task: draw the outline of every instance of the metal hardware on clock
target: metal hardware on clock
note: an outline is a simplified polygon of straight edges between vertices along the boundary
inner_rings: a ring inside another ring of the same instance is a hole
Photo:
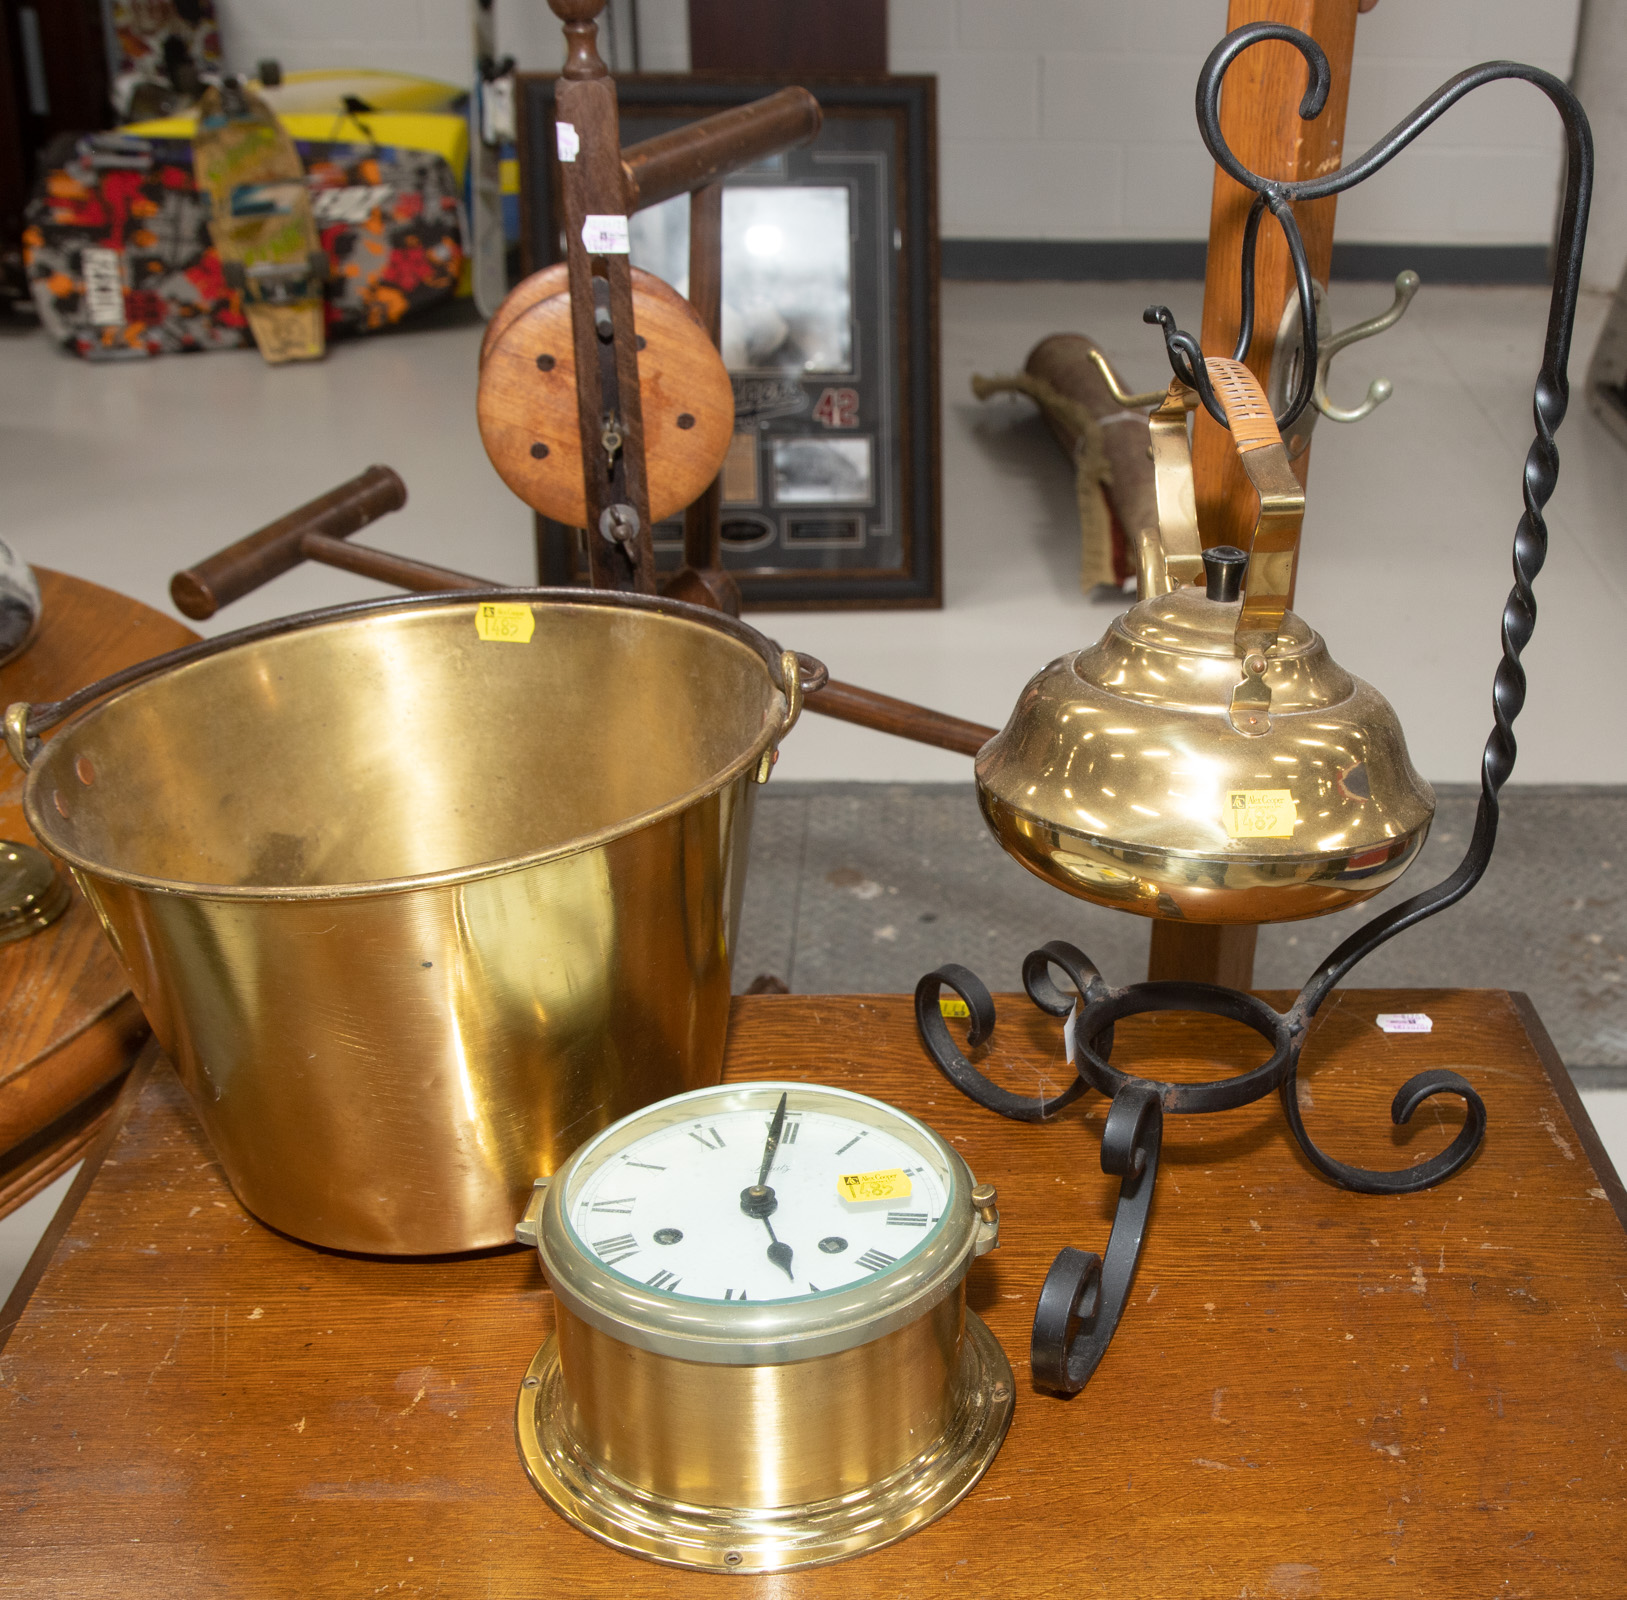
[[[862,1095],[814,1084],[768,1082],[696,1090],[641,1109],[591,1139],[538,1188],[516,1234],[537,1249],[556,1303],[556,1330],[534,1358],[519,1392],[517,1423],[522,1458],[535,1486],[567,1520],[613,1546],[662,1562],[722,1572],[769,1572],[837,1560],[895,1541],[945,1513],[977,1482],[1002,1444],[1015,1400],[1010,1365],[988,1329],[964,1303],[969,1264],[999,1242],[995,1189],[975,1183],[961,1156],[917,1119]]]
[[[1254,23],[1229,33],[1198,76],[1199,130],[1218,167],[1255,194],[1243,239],[1241,328],[1232,360],[1209,358],[1161,305],[1145,314],[1163,330],[1174,380],[1151,420],[1162,532],[1143,536],[1138,554],[1139,602],[1094,649],[1060,659],[1031,680],[1005,729],[977,757],[978,800],[1002,845],[1037,875],[1075,895],[1139,913],[1210,923],[1295,920],[1355,903],[1392,881],[1414,860],[1433,814],[1433,794],[1412,769],[1390,706],[1331,662],[1321,640],[1286,608],[1303,499],[1283,441],[1327,379],[1315,315],[1298,317],[1300,351],[1291,393],[1275,414],[1241,362],[1253,339],[1254,255],[1265,210],[1283,227],[1303,307],[1314,304],[1314,285],[1291,205],[1344,192],[1378,171],[1456,102],[1482,84],[1511,77],[1532,83],[1556,105],[1567,134],[1566,181],[1551,305],[1534,401],[1537,434],[1524,463],[1524,505],[1514,539],[1515,583],[1505,605],[1477,819],[1463,860],[1443,881],[1374,917],[1327,955],[1283,1014],[1247,992],[1194,982],[1145,982],[1114,989],[1082,951],[1057,941],[1029,953],[1022,970],[1025,989],[1038,1007],[1062,1019],[1074,1081],[1056,1098],[1016,1095],[990,1080],[956,1046],[939,1006],[945,986],[969,1007],[971,1048],[991,1037],[996,1013],[988,990],[968,968],[948,963],[916,986],[917,1027],[937,1066],[975,1102],[1015,1120],[1046,1121],[1091,1087],[1111,1098],[1100,1161],[1123,1184],[1105,1257],[1068,1247],[1056,1256],[1041,1293],[1031,1336],[1035,1381],[1061,1393],[1076,1393],[1095,1371],[1121,1319],[1141,1248],[1161,1147],[1163,1116],[1230,1110],[1277,1091],[1290,1129],[1310,1162],[1334,1183],[1363,1194],[1414,1193],[1458,1173],[1479,1148],[1487,1118],[1479,1093],[1455,1071],[1426,1071],[1402,1084],[1391,1107],[1398,1126],[1434,1095],[1455,1094],[1466,1104],[1465,1123],[1444,1150],[1406,1169],[1378,1172],[1347,1164],[1322,1151],[1303,1124],[1296,1087],[1300,1055],[1319,1010],[1340,981],[1375,948],[1461,900],[1483,876],[1496,843],[1500,792],[1515,764],[1513,725],[1526,696],[1521,655],[1535,628],[1534,582],[1548,547],[1542,512],[1558,479],[1554,436],[1568,405],[1567,366],[1592,181],[1592,138],[1580,102],[1559,78],[1516,62],[1489,62],[1457,75],[1354,163],[1304,182],[1279,182],[1249,171],[1232,155],[1219,126],[1221,80],[1241,52],[1268,39],[1292,43],[1311,69],[1300,117],[1318,117],[1331,87],[1327,58],[1312,38],[1284,24]],[[1271,1048],[1264,1063],[1228,1079],[1191,1083],[1148,1081],[1110,1065],[1115,1022],[1160,1010],[1227,1016],[1257,1031]],[[1262,504],[1251,551],[1198,547],[1185,414],[1199,404],[1231,431]],[[1313,819],[1321,837],[1308,848],[1295,837]],[[1394,321],[1411,288],[1398,280]]]

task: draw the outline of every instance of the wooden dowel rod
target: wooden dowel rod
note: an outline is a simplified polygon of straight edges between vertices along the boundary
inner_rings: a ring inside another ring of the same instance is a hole
[[[464,591],[500,587],[494,580],[483,579],[320,534],[307,534],[300,540],[300,553],[305,558],[416,592]]]
[[[224,605],[248,593],[297,565],[302,558],[300,544],[304,535],[315,532],[340,539],[405,504],[408,492],[399,476],[387,466],[376,465],[188,569],[176,573],[171,580],[171,596],[179,611],[194,620],[206,620]]]
[[[819,131],[823,116],[816,98],[803,88],[787,88],[748,105],[730,109],[622,150],[622,164],[627,210],[629,214],[711,183],[750,163],[810,141]]]
[[[804,705],[807,710],[973,757],[999,730],[832,679],[824,687],[805,696]]]

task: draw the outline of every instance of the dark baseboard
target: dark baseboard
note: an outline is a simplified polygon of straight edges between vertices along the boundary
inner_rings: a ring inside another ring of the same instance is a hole
[[[1334,242],[1331,277],[1342,280],[1387,281],[1409,268],[1417,272],[1424,283],[1444,285],[1547,285],[1551,282],[1550,251],[1548,245],[1407,245]]]
[[[1157,279],[1199,280],[1203,278],[1207,243],[1202,240],[1112,240],[1094,241],[962,239],[946,238],[941,241],[941,274],[945,279],[1098,281]]]
[[[944,278],[996,281],[1120,281],[1140,279],[1202,280],[1207,246],[1204,240],[1010,240],[946,238],[941,241],[941,273]],[[1407,268],[1417,271],[1426,284],[1487,285],[1545,285],[1551,280],[1547,245],[1427,245],[1334,243],[1332,278],[1347,281],[1388,281]]]

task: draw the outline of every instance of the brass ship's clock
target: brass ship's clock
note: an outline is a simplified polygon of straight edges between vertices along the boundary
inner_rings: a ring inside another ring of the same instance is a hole
[[[537,1193],[518,1234],[536,1245],[556,1301],[557,1329],[532,1362],[518,1401],[518,1440],[532,1482],[568,1520],[612,1545],[660,1561],[720,1571],[763,1572],[835,1560],[896,1540],[944,1513],[978,1480],[1000,1447],[1015,1398],[1010,1365],[985,1325],[965,1307],[964,1279],[972,1259],[997,1244],[995,1198],[947,1143],[921,1122],[874,1099],[832,1088],[776,1081],[698,1090],[646,1107],[590,1140]]]

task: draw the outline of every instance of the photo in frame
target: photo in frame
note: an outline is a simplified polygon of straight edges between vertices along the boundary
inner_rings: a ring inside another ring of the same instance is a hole
[[[721,351],[735,392],[736,430],[722,472],[722,559],[750,608],[939,606],[942,598],[935,79],[917,76],[839,80],[664,75],[618,77],[623,148],[797,82],[819,98],[825,121],[815,141],[733,174],[723,189]],[[528,273],[561,258],[552,78],[529,74],[518,80],[523,263]],[[687,292],[689,197],[681,196],[630,217],[631,260]],[[539,581],[552,584],[586,581],[579,531],[537,519]],[[682,516],[655,526],[657,572],[675,572],[682,559]]]

